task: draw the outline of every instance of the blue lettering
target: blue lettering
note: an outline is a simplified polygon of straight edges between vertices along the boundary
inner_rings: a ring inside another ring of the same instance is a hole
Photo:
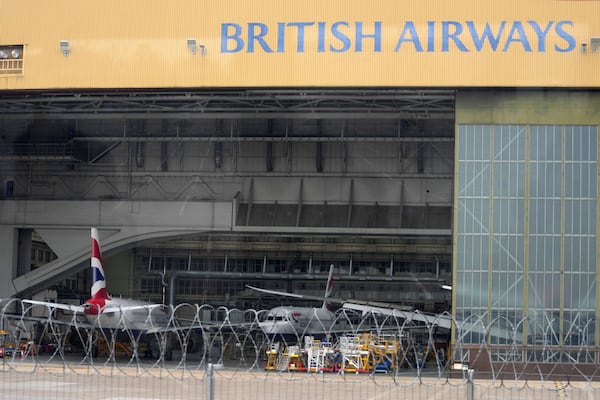
[[[272,53],[273,51],[269,46],[264,39],[264,37],[268,32],[268,28],[266,24],[262,23],[248,23],[248,44],[247,53],[254,53],[254,43],[256,40],[263,50],[268,53]],[[258,33],[256,32],[256,28],[258,28]]]
[[[333,52],[344,52],[348,51],[351,45],[351,41],[348,36],[339,30],[339,27],[342,26],[349,27],[349,22],[340,21],[333,24],[331,28],[332,35],[342,43],[342,48],[337,48],[330,44],[330,50]]]
[[[527,53],[534,51],[541,53],[552,51],[564,53],[573,51],[578,47],[574,34],[574,22],[569,20],[555,21],[539,21],[535,20],[486,22],[479,24],[471,20],[462,22],[445,20],[447,21],[425,21],[419,21],[419,31],[415,21],[405,21],[394,48],[394,52],[399,52],[404,44],[418,52],[449,52],[455,50],[462,52],[481,52],[485,50],[508,52],[515,47]],[[258,22],[250,22],[246,24],[221,23],[221,53],[258,52],[267,53],[293,51],[300,53],[311,51],[319,53],[331,52],[340,53],[351,51],[361,53],[367,49],[377,53],[384,51],[383,21],[361,22],[336,21],[331,23],[324,21],[294,21],[269,24]]]
[[[427,22],[428,30],[428,35],[427,52],[435,52],[435,40],[434,42],[435,36],[435,22],[433,21],[429,21]]]
[[[495,37],[488,23],[486,25],[481,36],[478,34],[477,30],[473,21],[467,21],[466,23],[468,28],[470,32],[477,51],[480,52],[483,47],[483,45],[486,40],[489,41],[491,48],[495,52],[497,48],[505,26],[506,22],[502,21]]]
[[[372,34],[363,34],[363,22],[356,22],[356,39],[355,52],[362,52],[362,44],[363,38],[374,38],[374,52],[381,52],[381,22],[379,21],[374,22],[375,28],[375,32]]]
[[[554,22],[550,21],[544,30],[542,30],[536,21],[527,21],[531,26],[534,30],[538,37],[538,52],[545,52],[546,50],[546,36]]]
[[[449,41],[452,40],[460,51],[465,52],[469,51],[462,42],[458,36],[461,34],[463,29],[461,24],[459,22],[451,21],[442,21],[442,52],[449,52]],[[450,26],[454,26],[454,33],[450,33]]]
[[[405,42],[412,42],[414,45],[417,52],[422,52],[423,49],[413,22],[408,20],[405,24],[394,50],[397,53],[400,49],[401,45]],[[405,35],[409,34],[408,39]]]
[[[573,21],[561,21],[556,24],[555,30],[559,37],[563,39],[567,42],[567,47],[563,48],[555,44],[554,49],[559,52],[569,52],[576,48],[576,41],[574,37],[563,29],[563,25],[574,26]]]
[[[277,46],[277,53],[281,53],[285,51],[285,28],[286,24],[280,21],[277,25],[278,29]]]
[[[244,47],[244,41],[240,37],[242,30],[241,26],[237,24],[231,23],[223,23],[221,27],[221,53],[236,53],[241,51]],[[232,50],[228,46],[229,41],[234,41],[235,46]],[[235,30],[231,35],[229,32],[231,27]]]
[[[520,42],[527,53],[532,51],[524,29],[522,23],[518,21],[515,21],[509,34],[503,50],[505,53],[512,42]]]
[[[326,23],[324,22],[319,22],[318,25],[318,34],[317,51],[321,53],[326,51],[325,50],[325,33]]]
[[[305,32],[305,27],[308,27],[314,25],[314,22],[290,22],[292,23],[288,23],[288,26],[298,27],[297,42],[297,52],[302,53],[304,52]]]

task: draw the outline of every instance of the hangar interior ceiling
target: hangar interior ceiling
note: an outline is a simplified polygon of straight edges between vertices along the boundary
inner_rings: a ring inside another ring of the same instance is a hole
[[[199,265],[218,265],[212,270],[222,275],[245,272],[262,276],[271,270],[288,273],[284,289],[318,291],[299,276],[317,274],[315,264],[335,262],[348,285],[347,294],[387,299],[414,305],[449,302],[449,295],[426,289],[412,289],[412,296],[381,295],[381,283],[386,279],[396,285],[388,292],[403,291],[414,281],[438,283],[450,281],[452,210],[454,162],[454,90],[380,89],[317,89],[195,90],[129,90],[72,92],[36,91],[6,93],[0,99],[0,158],[3,198],[48,200],[213,201],[236,201],[235,223],[242,233],[214,232],[177,242],[154,243],[130,250],[135,273],[127,289],[130,294],[152,297],[161,291],[146,290],[156,284],[151,258],[160,250],[163,259],[182,257],[189,261],[171,269],[191,269],[191,260],[197,256]],[[181,298],[204,298],[215,302],[243,293],[243,285],[233,286],[211,296],[207,288],[181,289]],[[353,286],[349,283],[358,275],[374,285]],[[266,280],[264,284],[280,288],[280,284]],[[195,267],[199,272],[209,267]]]

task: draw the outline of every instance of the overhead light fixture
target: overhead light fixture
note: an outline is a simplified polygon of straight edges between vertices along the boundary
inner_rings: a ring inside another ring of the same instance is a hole
[[[21,45],[6,45],[4,46],[0,46],[0,59],[11,59],[15,60],[22,59],[23,51],[23,46]]]
[[[64,56],[67,57],[70,53],[70,45],[68,40],[60,40],[59,45],[60,43],[60,48]]]
[[[188,38],[190,39],[187,39],[187,46],[190,52],[195,55],[197,51],[197,43],[196,39],[192,38]]]
[[[600,51],[600,37],[592,37],[590,40],[590,44],[592,52],[596,53]]]
[[[193,55],[197,54],[198,50],[199,48],[201,56],[206,54],[206,49],[204,45],[202,44],[198,44],[196,39],[194,38],[190,38],[188,39],[187,40],[187,46],[189,50]]]
[[[11,45],[0,45],[0,74],[4,75],[5,74],[23,74],[23,53],[24,45],[13,44]]]

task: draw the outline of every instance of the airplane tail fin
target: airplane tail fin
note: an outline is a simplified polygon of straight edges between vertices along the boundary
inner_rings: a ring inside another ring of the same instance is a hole
[[[331,303],[326,300],[331,296],[333,289],[333,280],[334,266],[335,265],[331,264],[328,278],[324,297],[325,299],[322,308],[329,310],[331,309]]]
[[[105,274],[104,272],[100,246],[98,232],[97,228],[91,228],[91,257],[92,279],[91,294],[92,298],[110,299],[106,287]]]

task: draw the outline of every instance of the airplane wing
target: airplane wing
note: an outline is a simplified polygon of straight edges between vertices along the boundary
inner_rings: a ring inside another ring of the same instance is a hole
[[[244,285],[248,288],[252,290],[268,294],[271,294],[281,296],[290,297],[308,300],[318,300],[320,301],[324,299],[324,297],[305,295],[291,293],[265,289],[256,287],[249,285]]]
[[[102,312],[105,313],[118,312],[136,310],[146,310],[151,311],[157,308],[161,308],[166,306],[160,304],[150,304],[146,305],[140,305],[120,306],[116,306],[106,307],[102,309]]]
[[[75,305],[66,304],[31,300],[24,299],[22,302],[27,304],[45,306],[51,309],[58,309],[65,310],[73,312],[83,312],[85,308],[79,304],[79,306]]]
[[[397,305],[389,303],[330,297],[322,297],[310,295],[304,295],[265,289],[255,287],[246,284],[247,288],[263,293],[308,300],[317,300],[321,301],[326,300],[329,302],[341,304],[344,309],[349,309],[362,312],[363,314],[371,312],[424,323],[428,325],[435,325],[442,328],[451,329],[452,323],[452,318],[448,315],[442,315],[428,314],[416,311],[411,307]]]
[[[10,313],[5,313],[1,315],[5,320],[10,321],[15,321],[19,322],[24,321],[28,321],[46,323],[50,322],[56,324],[68,325],[72,325],[72,322],[58,319],[53,319],[46,317],[37,317],[26,315]]]
[[[350,299],[335,297],[327,297],[310,295],[306,295],[270,290],[247,285],[244,285],[249,289],[260,292],[280,296],[289,297],[306,300],[327,301],[333,303],[344,304],[348,303],[377,308],[388,309],[393,309],[405,311],[413,311],[412,307],[405,306],[388,303],[370,301],[354,299]]]
[[[415,311],[406,311],[395,308],[387,307],[380,307],[367,304],[361,304],[354,302],[347,302],[343,304],[343,308],[362,312],[363,314],[371,312],[408,320],[422,322],[430,326],[434,325],[446,329],[451,329],[452,323],[452,319],[450,315],[440,314],[428,314]]]
[[[50,309],[59,309],[74,312],[84,312],[86,306],[80,305],[73,305],[60,303],[48,302],[33,300],[25,299],[21,302],[33,305],[44,306]],[[125,311],[146,309],[144,310],[150,310],[150,311],[158,307],[164,306],[160,304],[149,304],[147,305],[119,306],[112,306],[103,308],[101,312],[105,313],[120,312]]]

